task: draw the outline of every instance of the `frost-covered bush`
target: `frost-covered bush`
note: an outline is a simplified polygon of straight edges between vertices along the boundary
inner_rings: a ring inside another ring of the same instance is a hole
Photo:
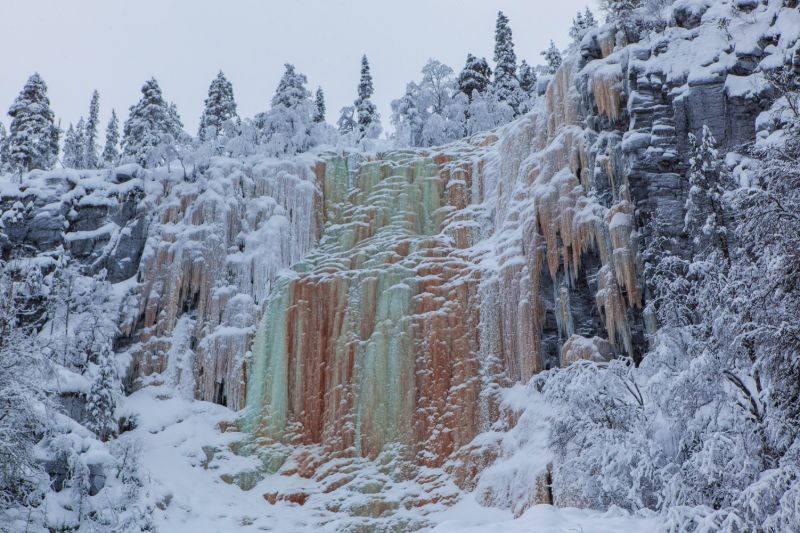
[[[48,388],[45,384],[50,366],[42,356],[42,346],[36,336],[36,311],[30,303],[40,296],[41,284],[33,274],[19,279],[20,273],[14,271],[0,260],[0,523],[3,510],[18,504],[29,505],[36,499],[47,482],[42,466],[35,458],[34,447],[46,429],[48,412],[50,408]]]

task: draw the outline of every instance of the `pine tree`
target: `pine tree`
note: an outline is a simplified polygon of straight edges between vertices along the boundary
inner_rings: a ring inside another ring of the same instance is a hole
[[[163,158],[157,153],[164,142],[174,142],[174,136],[180,128],[176,110],[164,100],[158,82],[154,79],[149,79],[141,88],[142,96],[138,103],[130,107],[130,114],[124,125],[122,145],[124,155],[130,157],[136,162],[144,166],[158,163]]]
[[[324,94],[322,88],[318,86],[315,96],[315,106],[314,113],[313,122],[317,123],[321,123],[325,122],[326,107],[325,103]]]
[[[78,154],[79,148],[76,143],[76,137],[75,130],[71,122],[65,134],[62,161],[63,165],[68,168],[78,168],[80,158]]]
[[[473,97],[473,92],[477,91],[479,94],[483,94],[490,88],[492,72],[485,58],[478,58],[470,53],[467,57],[465,66],[460,73],[457,81],[459,90],[466,95],[470,102]]]
[[[106,128],[106,139],[104,149],[102,154],[103,160],[107,165],[114,165],[117,161],[119,157],[118,145],[119,141],[119,130],[118,119],[114,110],[112,108],[112,113]]]
[[[93,93],[90,104],[88,121],[86,121],[85,134],[84,164],[86,168],[93,169],[98,168],[99,164],[97,149],[97,141],[99,121],[99,93],[95,90]]]
[[[354,103],[356,111],[359,136],[374,138],[378,136],[380,132],[379,116],[376,107],[370,99],[374,92],[374,88],[369,65],[366,55],[362,55],[360,80],[358,88],[358,97]]]
[[[227,136],[236,132],[226,131],[226,124],[231,124],[238,119],[237,108],[234,97],[232,85],[225,77],[221,70],[209,87],[208,96],[205,100],[205,107],[200,122],[198,137],[200,141],[206,141],[214,137]]]
[[[562,62],[562,58],[561,53],[558,49],[553,41],[551,39],[548,49],[539,53],[544,57],[547,64],[547,70],[549,74],[555,74]]]
[[[496,64],[494,76],[493,90],[497,99],[510,105],[516,114],[520,98],[519,82],[517,76],[516,58],[512,36],[512,32],[509,26],[509,19],[500,11],[497,18],[495,36],[494,60]]]
[[[59,129],[54,122],[54,118],[47,95],[47,86],[38,73],[34,73],[27,81],[22,91],[10,108],[8,113],[12,118],[8,143],[9,158],[12,166],[17,170],[48,169],[52,167],[58,154]]]
[[[523,60],[520,66],[519,75],[519,79],[520,87],[524,94],[529,98],[534,95],[536,88],[537,76],[534,69],[524,60]]]
[[[114,363],[114,356],[109,344],[98,356],[98,363],[97,372],[92,381],[87,396],[86,408],[88,415],[88,425],[98,436],[104,442],[115,433],[117,427],[115,412],[117,399],[118,381],[116,369]]]

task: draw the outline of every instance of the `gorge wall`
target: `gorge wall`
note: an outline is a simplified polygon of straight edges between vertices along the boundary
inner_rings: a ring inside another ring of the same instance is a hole
[[[676,252],[687,253],[691,246],[683,234],[688,138],[708,124],[721,147],[730,152],[753,140],[768,123],[757,118],[777,96],[759,71],[790,62],[800,28],[798,11],[773,0],[740,15],[729,3],[676,2],[671,27],[639,43],[626,45],[608,28],[591,31],[547,84],[533,111],[499,130],[436,149],[367,154],[324,152],[281,162],[255,156],[241,160],[216,158],[187,176],[173,168],[150,171],[125,166],[107,176],[73,173],[59,180],[43,172],[16,189],[2,191],[2,253],[6,260],[65,247],[93,273],[105,267],[110,280],[129,289],[116,348],[128,358],[128,389],[166,380],[188,396],[243,410],[241,426],[250,436],[238,451],[259,457],[263,467],[236,480],[244,489],[270,471],[316,479],[316,489],[265,494],[266,500],[304,502],[321,494],[342,494],[327,510],[383,518],[402,508],[455,501],[458,489],[479,490],[483,502],[521,512],[534,503],[552,501],[547,486],[547,450],[528,468],[491,472],[492,484],[480,483],[492,466],[527,446],[541,446],[544,413],[520,400],[520,389],[535,373],[581,359],[642,358],[655,323],[643,310],[649,296],[641,252],[655,236],[666,236]],[[421,489],[395,497],[388,488],[412,480]],[[367,501],[351,499],[348,492],[371,495]]]

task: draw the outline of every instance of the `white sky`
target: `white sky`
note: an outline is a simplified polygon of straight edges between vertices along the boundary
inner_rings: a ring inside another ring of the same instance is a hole
[[[38,70],[48,85],[52,108],[64,127],[86,114],[91,93],[96,87],[101,97],[101,122],[104,126],[113,106],[123,122],[130,106],[138,100],[141,83],[153,75],[159,82],[166,98],[176,103],[187,130],[194,135],[210,81],[221,67],[233,85],[240,115],[246,118],[266,109],[287,61],[308,77],[312,92],[320,84],[325,92],[329,121],[334,123],[342,106],[351,104],[356,95],[361,55],[365,52],[370,60],[376,93],[373,99],[381,112],[384,129],[389,127],[390,101],[402,95],[407,81],[420,79],[419,71],[429,57],[435,57],[459,71],[469,51],[491,61],[496,14],[501,8],[510,19],[518,59],[540,64],[540,53],[552,38],[561,49],[568,45],[567,33],[573,14],[589,5],[597,13],[597,0],[220,0],[0,0],[0,34],[4,43],[0,82],[0,119],[8,126],[7,110],[31,73]]]

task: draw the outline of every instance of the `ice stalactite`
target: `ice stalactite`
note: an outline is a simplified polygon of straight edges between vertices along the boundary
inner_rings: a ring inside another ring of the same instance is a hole
[[[191,316],[194,325],[191,335],[194,339],[196,398],[224,404],[236,409],[243,407],[245,399],[246,358],[254,332],[259,306],[269,295],[278,272],[303,258],[316,242],[319,227],[320,187],[309,163],[305,161],[279,161],[256,157],[243,161],[218,158],[192,184],[170,176],[159,178],[162,198],[153,218],[140,269],[140,327],[133,350],[132,378],[163,371],[167,367],[175,329],[182,316]]]

